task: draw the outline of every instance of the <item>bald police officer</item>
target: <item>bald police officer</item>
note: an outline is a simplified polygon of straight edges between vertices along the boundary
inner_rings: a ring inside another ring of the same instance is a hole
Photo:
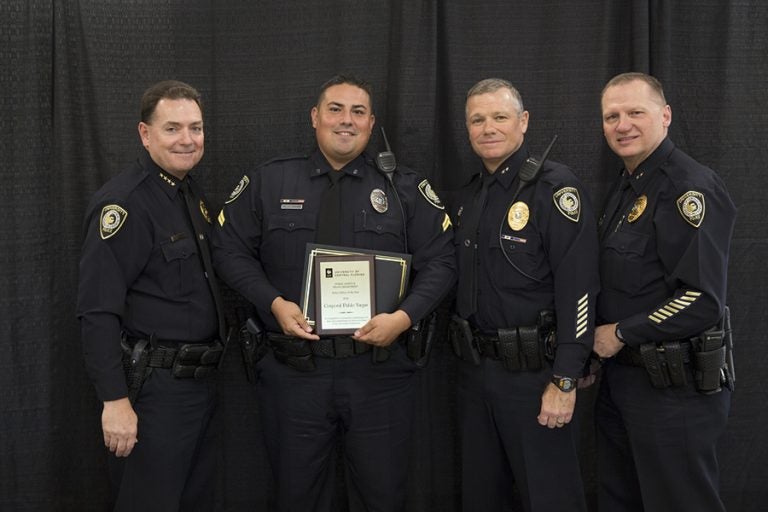
[[[530,120],[519,92],[508,81],[494,78],[480,81],[467,92],[466,123],[471,145],[483,165],[459,194],[450,214],[456,223],[456,239],[459,268],[457,314],[452,323],[452,342],[464,361],[459,368],[459,417],[461,432],[463,510],[468,511],[506,510],[515,482],[526,511],[586,510],[576,445],[578,435],[573,422],[577,386],[592,347],[595,302],[598,289],[596,228],[591,206],[583,186],[567,166],[547,160],[535,180],[520,188],[532,164],[524,138]]]
[[[723,385],[727,371],[722,329],[714,328],[724,315],[729,247],[735,219],[735,207],[718,175],[680,151],[666,135],[673,117],[659,80],[644,73],[625,73],[610,79],[602,93],[602,116],[604,135],[609,146],[625,163],[600,222],[601,250],[601,283],[594,351],[606,361],[596,412],[598,427],[600,509],[610,511],[724,511],[719,495],[716,444],[726,426],[731,392]]]
[[[404,505],[409,433],[412,415],[414,363],[408,359],[401,341],[403,333],[433,310],[455,281],[455,261],[449,217],[427,181],[412,170],[399,167],[391,182],[364,151],[375,125],[369,84],[352,76],[336,76],[322,86],[317,103],[311,110],[311,120],[316,133],[317,149],[307,156],[274,160],[245,175],[221,211],[215,238],[215,264],[223,279],[252,303],[267,331],[271,349],[257,365],[259,401],[269,457],[276,480],[279,511],[330,511],[335,485],[334,447],[338,435],[342,435],[349,481],[369,511],[400,511]],[[413,280],[410,289],[396,311],[377,314],[350,336],[317,336],[299,306],[306,244],[314,242],[370,250],[412,253]]]

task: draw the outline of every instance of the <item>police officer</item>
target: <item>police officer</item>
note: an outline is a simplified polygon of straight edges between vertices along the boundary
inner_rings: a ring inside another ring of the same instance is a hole
[[[200,94],[188,84],[166,80],[150,87],[142,96],[139,135],[146,150],[131,167],[106,183],[93,197],[87,209],[81,261],[77,314],[80,320],[86,366],[103,406],[102,423],[104,442],[111,453],[109,464],[116,496],[115,511],[212,510],[213,445],[206,438],[207,428],[214,406],[214,389],[210,380],[199,378],[214,365],[221,352],[221,329],[211,272],[206,274],[204,249],[211,221],[201,192],[188,173],[199,163],[205,148]]]
[[[455,281],[455,261],[449,217],[427,181],[410,169],[399,167],[390,181],[365,152],[374,124],[369,84],[355,77],[337,75],[323,85],[310,117],[316,133],[317,149],[307,156],[273,160],[244,176],[221,211],[215,235],[214,262],[223,279],[252,303],[268,333],[271,349],[257,364],[259,398],[268,453],[276,480],[279,511],[330,511],[335,485],[333,456],[337,436],[342,435],[349,483],[369,511],[398,511],[404,506],[409,432],[412,414],[414,362],[407,358],[401,341],[403,333],[433,310]],[[375,315],[350,336],[317,336],[299,307],[306,244],[314,242],[356,248],[412,254],[413,277],[408,293],[395,311]]]
[[[641,73],[624,73],[609,80],[602,93],[603,130],[608,145],[625,163],[600,222],[602,291],[598,303],[598,322],[594,350],[600,357],[607,358],[596,411],[599,455],[599,504],[606,511],[724,511],[719,495],[716,443],[725,430],[731,392],[720,385],[721,375],[726,377],[721,336],[708,353],[701,345],[702,333],[717,324],[724,314],[729,247],[736,210],[719,176],[675,147],[667,135],[673,117],[658,79]],[[697,361],[705,362],[715,354],[714,381]]]
[[[526,511],[586,510],[585,500],[577,454],[577,432],[573,423],[576,389],[592,347],[595,299],[598,288],[596,227],[590,204],[583,187],[568,167],[548,160],[532,180],[529,171],[536,166],[523,139],[530,119],[518,91],[506,80],[493,78],[480,81],[467,92],[466,124],[472,148],[482,161],[482,168],[458,194],[450,213],[455,222],[459,279],[456,316],[451,325],[452,340],[463,361],[459,367],[459,418],[461,431],[463,508],[467,511],[506,510],[514,480]]]

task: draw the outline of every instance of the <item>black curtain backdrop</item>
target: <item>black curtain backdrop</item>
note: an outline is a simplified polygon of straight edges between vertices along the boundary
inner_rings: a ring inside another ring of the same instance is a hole
[[[768,5],[761,0],[599,1],[578,0],[500,1],[393,0],[389,2],[340,0],[281,2],[218,0],[4,0],[0,5],[0,212],[0,509],[4,511],[102,511],[108,508],[109,492],[100,428],[100,406],[85,375],[74,309],[83,212],[91,193],[138,155],[138,100],[146,87],[162,79],[179,79],[195,85],[204,94],[207,152],[197,173],[216,212],[245,170],[273,157],[305,152],[314,142],[308,115],[320,83],[338,71],[353,71],[374,83],[377,124],[385,126],[399,161],[423,172],[447,196],[478,169],[467,141],[462,112],[467,88],[480,79],[498,75],[518,85],[531,116],[528,140],[533,151],[540,152],[554,133],[560,136],[551,158],[570,164],[590,188],[594,202],[600,204],[620,163],[609,151],[602,137],[598,96],[604,83],[616,73],[632,70],[649,72],[663,81],[673,113],[671,137],[681,149],[721,173],[739,210],[730,266],[729,301],[733,312],[738,380],[728,432],[720,447],[723,496],[730,511],[763,511],[768,494],[765,373],[768,361],[762,342],[768,328],[765,261],[768,257],[766,222],[768,66]],[[455,363],[444,343],[418,378],[420,390],[410,473],[408,511],[457,511],[460,462],[456,454]],[[245,379],[237,345],[232,346],[220,376],[220,404],[216,418],[221,455],[216,490],[219,511],[268,510],[271,490],[254,391]],[[596,485],[591,391],[579,394],[583,471],[591,500]],[[229,293],[230,317],[240,300]],[[553,493],[559,479],[569,475],[552,475]]]

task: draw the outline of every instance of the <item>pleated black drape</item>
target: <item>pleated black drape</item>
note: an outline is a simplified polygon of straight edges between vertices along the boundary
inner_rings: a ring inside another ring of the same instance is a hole
[[[4,0],[0,5],[0,277],[0,511],[106,511],[109,493],[100,428],[100,407],[84,371],[74,307],[83,212],[88,199],[101,184],[135,158],[141,148],[136,128],[140,94],[153,82],[170,78],[188,81],[204,93],[207,152],[197,173],[216,211],[246,169],[275,156],[304,152],[314,143],[308,115],[320,83],[338,71],[352,71],[373,82],[377,124],[385,126],[398,160],[425,173],[444,195],[458,188],[477,167],[467,142],[463,118],[465,91],[479,79],[497,75],[518,85],[531,118],[528,139],[533,152],[541,151],[554,133],[560,136],[551,158],[570,164],[590,187],[595,204],[600,204],[619,163],[603,142],[599,108],[600,91],[607,78],[629,69],[650,72],[662,80],[674,115],[670,135],[678,146],[722,175],[739,210],[730,266],[729,302],[734,315],[737,379],[729,430],[720,448],[723,496],[730,511],[759,511],[768,497],[768,443],[761,427],[768,419],[763,376],[768,359],[762,340],[768,327],[766,196],[768,47],[768,5],[760,0],[613,1],[609,0],[473,1],[401,0],[362,2],[347,0],[272,2],[190,0]],[[460,462],[456,452],[455,363],[446,345],[440,344],[419,379],[420,391],[410,470],[408,511],[457,511]],[[219,379],[221,400],[215,421],[219,432],[218,509],[222,511],[268,510],[271,488],[253,389],[245,380],[237,345],[232,345]],[[583,469],[590,496],[594,497],[595,463],[590,391],[579,394]],[[234,321],[240,300],[228,292],[229,316]]]

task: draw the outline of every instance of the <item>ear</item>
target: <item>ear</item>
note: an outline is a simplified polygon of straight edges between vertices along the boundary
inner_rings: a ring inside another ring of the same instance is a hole
[[[375,123],[375,115],[371,114],[371,132],[372,134]]]
[[[138,129],[139,133],[142,143],[147,148],[149,144],[149,130],[148,125],[141,121],[138,125]]]
[[[663,116],[662,120],[664,128],[668,128],[671,124],[672,120],[672,115],[671,106],[667,104],[664,108],[663,112]]]
[[[310,112],[312,125],[316,130],[317,126],[318,110],[316,106],[311,109],[311,114]]]
[[[521,114],[520,118],[521,130],[524,135],[527,131],[529,118],[529,111],[525,111]]]

